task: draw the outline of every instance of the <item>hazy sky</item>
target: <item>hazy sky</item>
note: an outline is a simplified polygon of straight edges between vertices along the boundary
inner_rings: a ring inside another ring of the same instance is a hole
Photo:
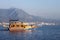
[[[14,7],[19,8],[24,10],[28,13],[34,15],[36,15],[47,18],[60,19],[60,0],[0,0],[0,8],[9,8]]]

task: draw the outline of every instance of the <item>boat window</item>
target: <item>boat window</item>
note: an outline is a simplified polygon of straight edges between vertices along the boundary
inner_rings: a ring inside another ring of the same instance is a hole
[[[15,27],[15,25],[11,25],[11,27]]]
[[[19,27],[19,25],[15,25],[18,27]]]
[[[25,26],[24,27],[25,29]]]
[[[20,26],[23,27],[23,25]]]

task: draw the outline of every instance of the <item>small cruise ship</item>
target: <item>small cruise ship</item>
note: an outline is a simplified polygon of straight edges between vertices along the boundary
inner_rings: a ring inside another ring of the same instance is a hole
[[[37,27],[34,25],[29,25],[28,23],[17,21],[19,20],[10,20],[9,25],[9,30],[12,31],[18,31],[27,30],[33,28]]]

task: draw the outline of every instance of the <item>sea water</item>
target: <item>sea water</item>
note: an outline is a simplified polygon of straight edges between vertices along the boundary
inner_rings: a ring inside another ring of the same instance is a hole
[[[60,25],[51,26],[53,25],[49,26],[44,26],[33,29],[31,31],[25,32],[11,32],[8,30],[4,30],[4,29],[1,25],[0,28],[0,40],[60,40]]]

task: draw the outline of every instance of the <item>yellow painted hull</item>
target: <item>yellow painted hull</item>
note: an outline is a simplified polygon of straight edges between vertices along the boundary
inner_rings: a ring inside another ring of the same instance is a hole
[[[29,26],[26,26],[25,28],[21,27],[12,27],[8,29],[11,31],[20,31],[27,30],[33,27]]]

